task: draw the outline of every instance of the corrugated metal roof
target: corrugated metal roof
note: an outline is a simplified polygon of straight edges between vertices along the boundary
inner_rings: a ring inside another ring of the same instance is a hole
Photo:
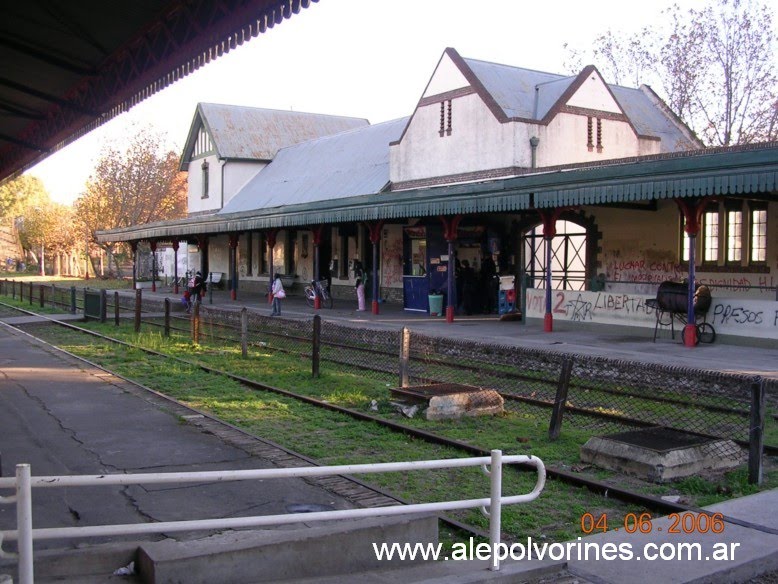
[[[569,84],[573,78],[567,78],[560,75],[472,59],[463,59],[496,102],[501,108],[507,117],[516,117],[535,120],[543,118],[537,116],[535,110],[536,86],[567,79]]]
[[[219,213],[220,215],[342,198],[358,195],[379,193],[389,183],[389,143],[397,139],[407,123],[407,117],[305,142],[280,150],[273,161],[245,185]]]
[[[281,148],[323,136],[330,135],[369,125],[366,119],[299,112],[206,103],[200,103],[190,133],[196,132],[197,120],[199,115],[210,134],[219,157],[224,159],[271,160]],[[190,153],[186,151],[183,156],[188,157]],[[186,141],[189,149],[190,140]]]
[[[472,71],[506,116],[541,121],[557,103],[559,99],[575,80],[577,76],[566,76],[464,58],[463,60]],[[699,148],[699,144],[693,142],[678,125],[672,121],[672,114],[663,112],[643,90],[608,84],[616,100],[639,134],[661,138],[662,153],[685,149]]]

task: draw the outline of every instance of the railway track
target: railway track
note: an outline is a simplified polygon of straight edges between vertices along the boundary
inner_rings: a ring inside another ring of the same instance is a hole
[[[215,375],[223,376],[232,380],[251,390],[274,393],[320,408],[341,413],[357,420],[375,423],[396,432],[432,443],[446,446],[471,455],[480,456],[489,456],[488,450],[463,442],[455,440],[346,407],[340,406],[311,397],[275,387],[197,362],[179,358],[104,335],[67,322],[63,322],[21,309],[15,309],[21,312],[43,318],[51,323],[100,339],[107,343],[111,343],[135,349],[157,358],[173,361],[190,366]],[[553,480],[558,480],[578,488],[583,487],[596,494],[663,513],[680,512],[706,512],[699,508],[641,493],[574,473],[561,468],[547,465],[547,476]],[[278,460],[282,462],[288,456],[302,460],[307,464],[316,464],[312,460],[264,440],[262,441],[284,452]],[[369,486],[378,495],[391,498],[396,503],[403,503],[400,499]],[[458,528],[478,532],[475,528],[447,519],[450,523]],[[197,412],[213,423],[223,423],[205,413]],[[110,373],[115,374],[108,369],[76,356],[76,357]],[[225,424],[233,430],[247,436],[252,436],[233,426]],[[176,401],[158,394],[160,397],[185,407]],[[353,482],[367,488],[365,484],[355,480]],[[737,519],[725,518],[734,523],[738,523]]]

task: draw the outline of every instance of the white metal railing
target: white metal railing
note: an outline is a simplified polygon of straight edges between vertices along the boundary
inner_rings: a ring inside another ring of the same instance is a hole
[[[490,457],[295,468],[174,473],[153,473],[32,477],[29,464],[16,465],[16,477],[0,478],[0,489],[15,489],[15,496],[0,497],[0,504],[17,503],[17,530],[0,531],[0,557],[17,557],[20,584],[33,584],[33,540],[164,533],[185,531],[253,527],[339,519],[347,519],[435,512],[481,507],[484,514],[489,517],[492,558],[490,569],[499,571],[500,561],[496,552],[500,543],[501,511],[502,505],[528,502],[534,500],[544,488],[546,475],[544,464],[538,457],[523,455],[503,456],[501,450],[492,450]],[[491,482],[490,497],[485,498],[383,507],[278,515],[147,523],[32,529],[32,488],[77,487],[82,486],[216,482],[374,473],[469,467],[480,466]],[[531,492],[522,495],[502,496],[502,464],[521,464],[533,466],[537,473],[537,481]],[[2,551],[2,542],[17,540],[17,554]]]

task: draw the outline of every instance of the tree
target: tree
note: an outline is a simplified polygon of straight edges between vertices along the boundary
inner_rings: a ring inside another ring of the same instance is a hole
[[[759,4],[754,0],[713,0],[702,10],[682,11],[677,5],[664,12],[666,23],[661,29],[644,28],[638,36],[629,36],[625,33],[608,31],[597,38],[592,54],[602,65],[603,74],[618,83],[628,79],[636,84],[646,75],[646,80],[657,81],[669,106],[707,145],[724,146],[778,139],[778,72],[774,57],[776,40],[772,13],[766,4]],[[568,49],[571,63],[581,62],[582,51]]]
[[[41,180],[33,176],[24,175],[0,185],[0,218],[9,218],[13,219],[22,216],[25,208],[38,206],[49,202],[49,196]]]
[[[147,129],[139,132],[123,152],[115,146],[110,146],[104,150],[93,173],[87,182],[86,193],[76,201],[75,208],[84,233],[88,233],[91,241],[106,251],[109,265],[114,262],[117,273],[121,278],[121,269],[115,259],[116,243],[97,243],[94,232],[183,217],[186,213],[186,200],[187,194],[185,174],[178,172],[178,157],[175,152],[160,153],[161,137]]]

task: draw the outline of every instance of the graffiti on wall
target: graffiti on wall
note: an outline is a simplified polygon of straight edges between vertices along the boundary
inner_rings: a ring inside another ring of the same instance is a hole
[[[382,285],[388,287],[401,287],[403,280],[403,267],[402,263],[403,251],[403,246],[402,233],[398,230],[391,230],[385,227],[382,232],[381,253],[382,257],[381,264],[383,280]]]
[[[688,267],[663,258],[625,257],[617,252],[605,255],[604,268],[606,280],[633,284],[632,288],[635,292],[649,294],[656,291],[658,285],[665,281],[681,281],[688,277]],[[697,282],[714,288],[718,286],[727,293],[748,293],[755,296],[773,296],[775,287],[778,283],[775,277],[769,274],[720,273],[706,272],[704,267],[698,267],[696,275]]]
[[[656,311],[645,302],[654,295],[602,292],[585,292],[565,290],[553,290],[551,309],[554,319],[576,322],[585,322],[631,326],[653,327],[656,322]],[[736,298],[721,298],[714,300],[706,316],[707,321],[715,327],[717,333],[778,339],[778,302],[773,301]],[[529,318],[543,318],[546,308],[545,289],[528,289],[527,294],[527,314]]]

